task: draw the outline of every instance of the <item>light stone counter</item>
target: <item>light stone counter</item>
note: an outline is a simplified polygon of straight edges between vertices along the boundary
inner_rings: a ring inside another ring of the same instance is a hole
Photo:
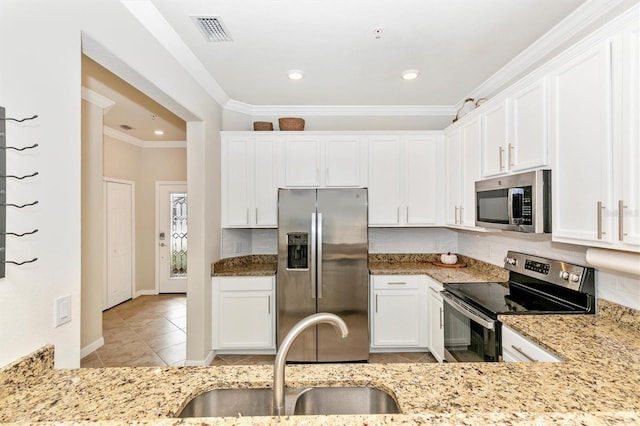
[[[502,321],[565,359],[563,363],[399,364],[354,364],[292,365],[287,367],[286,386],[361,385],[373,386],[387,391],[395,397],[403,414],[370,416],[258,417],[183,420],[171,418],[194,396],[212,388],[247,387],[269,387],[273,369],[269,366],[243,366],[152,368],[52,369],[53,347],[48,347],[0,371],[0,422],[95,422],[107,424],[229,424],[242,425],[265,424],[294,425],[471,424],[513,425],[518,424],[640,424],[640,313],[600,301],[598,316],[501,316]]]

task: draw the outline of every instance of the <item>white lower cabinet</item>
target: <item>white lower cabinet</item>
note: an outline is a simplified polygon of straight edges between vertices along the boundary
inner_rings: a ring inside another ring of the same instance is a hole
[[[544,349],[507,326],[502,325],[502,351],[503,361],[508,362],[562,362],[562,359]]]
[[[212,342],[214,351],[229,353],[275,353],[275,276],[262,276],[256,277],[236,276],[234,277],[212,277],[212,283],[213,313]]]
[[[438,362],[444,362],[444,323],[443,300],[440,293],[444,287],[438,282],[428,277],[428,319],[429,331],[428,346],[431,353]]]
[[[418,275],[372,275],[370,282],[370,308],[371,348],[372,352],[394,349],[413,349],[426,348],[428,341],[426,286],[424,281],[426,277]]]

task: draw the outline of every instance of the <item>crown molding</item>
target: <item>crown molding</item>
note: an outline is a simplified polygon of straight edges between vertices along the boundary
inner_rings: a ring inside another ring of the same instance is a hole
[[[81,89],[81,98],[103,109],[105,114],[111,107],[115,106],[115,101],[112,100],[86,87],[82,86]]]
[[[443,105],[252,105],[231,99],[224,106],[225,110],[237,112],[252,116],[279,116],[294,115],[317,116],[452,116],[456,114],[456,110],[455,106]]]
[[[619,6],[625,0],[589,0],[552,28],[465,97],[458,101],[457,107],[461,106],[466,98],[472,98],[491,97],[501,90],[514,79],[528,71],[552,51],[560,47],[581,31],[586,29],[609,12]]]
[[[145,141],[110,127],[104,125],[103,130],[103,134],[112,138],[135,146],[141,148],[186,148],[187,146],[186,141]]]

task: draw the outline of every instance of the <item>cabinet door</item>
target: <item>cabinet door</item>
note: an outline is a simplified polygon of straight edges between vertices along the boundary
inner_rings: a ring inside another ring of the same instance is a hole
[[[553,180],[553,239],[599,243],[612,241],[613,231],[606,217],[612,216],[612,129],[611,64],[610,43],[606,41],[567,62],[551,75],[552,94],[551,142],[555,149],[555,164]]]
[[[272,348],[274,340],[273,335],[272,316],[273,309],[271,292],[258,291],[254,292],[248,291],[224,291],[220,293],[219,306],[219,349],[225,349],[244,348],[249,349]]]
[[[320,187],[320,169],[321,165],[320,158],[320,139],[316,137],[294,136],[296,137],[288,137],[285,142],[285,183],[287,187]]]
[[[482,174],[486,177],[505,173],[508,169],[506,148],[508,144],[508,131],[507,127],[508,121],[508,114],[507,101],[503,101],[487,111],[482,117],[483,139],[482,166]]]
[[[623,249],[637,251],[640,247],[640,165],[638,161],[640,157],[640,76],[640,31],[636,27],[633,31],[626,31],[623,35],[622,98],[623,102],[622,121],[621,176],[621,185],[620,196],[618,200],[618,242]]]
[[[400,141],[398,137],[370,137],[369,189],[368,193],[369,201],[369,225],[399,225],[401,172],[400,165]]]
[[[274,309],[275,301],[274,297],[275,277],[271,276],[261,276],[245,277],[236,276],[232,277],[212,277],[212,337],[213,349],[225,351],[232,353],[241,353],[245,350],[258,350],[265,349],[267,354],[275,349],[275,320]]]
[[[408,137],[405,141],[404,159],[405,181],[405,209],[401,214],[405,219],[406,223],[412,225],[428,225],[437,223],[437,202],[439,191],[439,185],[437,171],[439,161],[437,140],[435,137],[419,138]]]
[[[324,143],[325,153],[324,182],[324,186],[329,187],[357,187],[361,186],[360,178],[361,174],[361,137],[336,137],[327,137]]]
[[[277,227],[277,178],[276,141],[272,138],[259,138],[255,140],[254,151],[254,157],[255,161],[254,174],[254,193],[255,207],[253,212],[255,225],[263,227],[270,226]]]
[[[406,290],[382,290],[373,292],[372,346],[381,347],[420,347],[420,322],[419,293],[418,289],[408,289]]]
[[[443,301],[442,297],[438,292],[442,289],[430,284],[429,287],[428,302],[429,324],[429,349],[431,353],[439,362],[443,362],[444,358],[444,342],[443,311]]]
[[[252,192],[253,194],[250,169],[251,165],[250,159],[251,157],[251,139],[234,138],[224,142],[225,156],[224,173],[222,186],[223,196],[223,226],[245,226],[249,225],[249,205]]]
[[[461,144],[462,148],[460,153],[461,159],[460,204],[459,219],[458,223],[468,227],[475,227],[475,207],[476,203],[475,196],[475,182],[481,178],[480,173],[481,131],[480,119],[478,118],[464,125],[461,129]]]
[[[547,101],[547,87],[546,80],[540,80],[517,93],[511,98],[512,112],[512,133],[507,148],[507,164],[510,171],[518,171],[547,165],[547,124],[548,120]]]
[[[460,195],[460,191],[462,183],[461,160],[462,153],[461,146],[461,131],[458,129],[445,135],[446,169],[445,217],[446,216],[445,220],[448,225],[458,225],[460,220],[459,212],[461,203]]]

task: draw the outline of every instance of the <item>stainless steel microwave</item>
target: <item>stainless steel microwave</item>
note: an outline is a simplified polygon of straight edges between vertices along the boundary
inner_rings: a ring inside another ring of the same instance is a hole
[[[551,170],[538,170],[529,172],[478,181],[475,183],[476,203],[476,226],[512,231],[531,233],[551,233]]]

